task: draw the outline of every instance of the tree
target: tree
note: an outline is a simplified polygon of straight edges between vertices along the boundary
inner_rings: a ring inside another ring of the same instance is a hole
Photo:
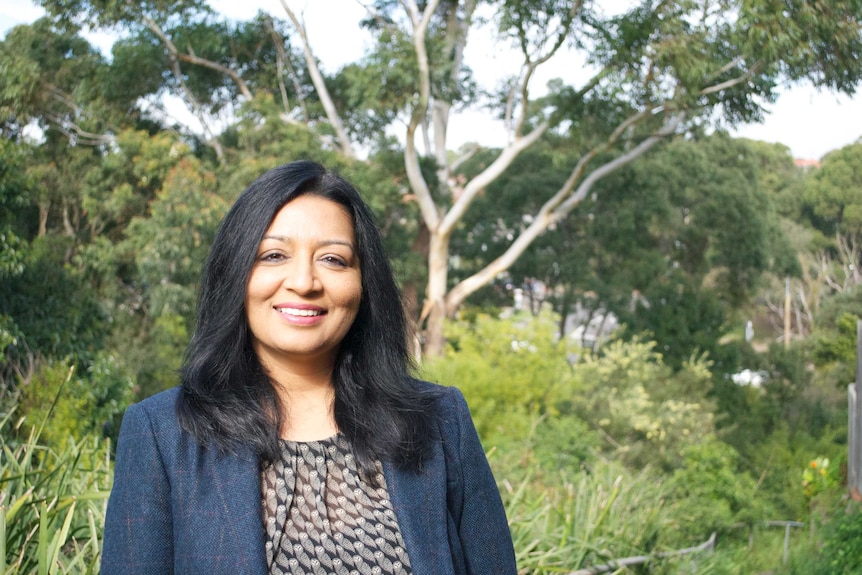
[[[795,15],[800,23],[835,17],[834,10],[853,10],[852,5],[829,5],[827,14],[807,5],[798,7],[799,14],[773,14],[769,5],[643,4],[620,16],[607,18],[576,2],[505,2],[498,13],[501,35],[513,40],[523,55],[522,69],[499,108],[511,131],[509,140],[489,166],[464,184],[455,184],[456,171],[444,152],[448,114],[454,99],[433,82],[442,69],[455,78],[464,65],[461,57],[478,3],[428,2],[421,8],[414,2],[405,2],[407,17],[402,20],[414,43],[419,88],[411,107],[406,137],[405,160],[408,176],[430,236],[428,289],[426,293],[427,351],[437,353],[441,344],[440,326],[444,317],[453,314],[464,299],[509,267],[540,234],[566,217],[600,179],[639,156],[690,121],[703,120],[720,111],[729,121],[745,121],[758,118],[757,97],[770,98],[779,79],[807,79],[839,89],[854,89],[860,72],[852,57],[862,46],[857,28],[844,22],[830,29],[831,36],[820,36],[796,27]],[[577,151],[569,159],[570,173],[514,239],[506,251],[480,271],[450,288],[447,281],[450,238],[475,197],[512,164],[515,157],[552,129],[566,133]],[[555,55],[564,41],[573,39],[577,46],[591,51],[588,59],[598,72],[580,88],[559,86],[550,96],[534,101],[530,99],[530,80],[537,67]],[[431,189],[420,168],[416,134],[428,116],[435,127],[433,148],[440,190]],[[444,61],[432,61],[430,45],[436,40],[453,48]],[[375,4],[387,23],[394,22],[391,3]],[[819,61],[815,55],[828,45],[835,55]],[[793,50],[799,41],[812,50]],[[843,74],[853,69],[851,81]]]
[[[25,126],[32,123],[44,130],[51,129],[60,132],[73,144],[100,145],[112,140],[112,134],[129,122],[128,116],[135,117],[135,102],[140,92],[131,88],[139,83],[120,82],[112,76],[112,66],[83,38],[74,31],[60,29],[45,17],[30,25],[15,26],[0,44],[0,55],[4,79],[0,94],[0,128],[5,136],[17,137]],[[116,86],[125,86],[126,90],[119,90]]]
[[[44,0],[39,3],[63,26],[72,30],[85,26],[128,30],[130,34],[117,42],[113,50],[120,81],[142,86],[139,96],[149,96],[149,106],[157,109],[161,106],[155,98],[168,94],[178,97],[199,122],[206,144],[212,147],[220,161],[225,158],[218,125],[234,117],[241,106],[265,94],[278,95],[282,108],[281,120],[288,123],[302,124],[316,131],[318,121],[332,106],[326,102],[313,105],[305,101],[315,94],[308,84],[316,85],[322,80],[313,63],[307,70],[300,66],[301,58],[287,41],[285,23],[262,12],[247,22],[228,22],[220,19],[203,0],[159,0],[138,5],[120,1],[60,0]],[[337,143],[345,156],[353,157],[349,140],[338,135]],[[337,128],[340,120],[332,115],[328,121]],[[328,135],[325,129],[319,135],[324,138]]]
[[[317,77],[313,44],[295,11],[286,0],[281,3],[296,28],[315,95],[325,110],[308,123],[318,131],[327,123],[342,153],[349,155],[354,147],[347,141],[356,137],[345,117],[357,118],[365,113],[384,123],[389,118],[407,119],[403,155],[407,182],[420,210],[422,226],[427,232],[427,285],[421,319],[425,321],[426,351],[434,356],[443,352],[443,324],[467,298],[512,266],[538,237],[567,218],[574,208],[593,192],[596,183],[677,133],[714,122],[740,123],[760,119],[762,102],[774,100],[780,82],[805,82],[852,94],[862,76],[862,41],[857,3],[844,0],[786,5],[760,0],[741,0],[731,3],[708,0],[677,3],[643,2],[618,15],[608,15],[595,5],[571,0],[507,0],[499,4],[476,0],[378,1],[370,3],[367,25],[378,31],[379,43],[367,56],[331,81]],[[561,160],[565,175],[512,239],[505,252],[453,286],[448,279],[452,239],[475,199],[506,171],[523,151],[553,134],[566,138],[570,152]],[[500,118],[510,134],[483,170],[465,181],[459,180],[461,157],[449,158],[447,132],[454,107],[473,103],[465,54],[470,32],[485,20],[479,10],[492,9],[498,37],[514,46],[521,58],[500,90],[480,101]],[[170,61],[201,66],[226,77],[245,102],[253,98],[245,67],[210,56],[196,56],[191,40],[184,49],[172,39],[184,27],[176,22],[209,22],[207,9],[194,0],[148,2],[142,11],[131,10],[126,3],[85,0],[42,0],[52,14],[98,25],[123,25],[148,30],[161,40]],[[554,81],[547,96],[533,96],[535,71],[562,53],[564,45],[583,55],[591,75],[576,87]],[[365,75],[390,78],[384,102],[358,78]],[[433,176],[422,169],[423,157],[434,158]],[[353,104],[354,110],[338,109],[338,102]],[[392,46],[411,46],[410,52],[400,53]],[[353,122],[358,131],[369,123]],[[383,66],[395,71],[383,76]]]
[[[814,172],[805,187],[804,200],[812,215],[816,226],[830,236],[838,233],[855,238],[856,241],[862,240],[862,141],[829,153],[823,159],[821,167]]]
[[[733,140],[722,132],[670,142],[597,182],[591,196],[562,221],[535,241],[506,274],[491,284],[496,289],[475,294],[474,302],[511,303],[512,288],[521,287],[529,299],[530,284],[541,283],[541,294],[532,295],[552,304],[562,317],[577,312],[575,317],[586,318],[609,311],[622,320],[631,335],[649,330],[671,366],[678,367],[696,351],[708,351],[714,361],[730,312],[751,299],[764,273],[786,274],[796,266],[796,257],[783,233],[773,191],[764,185],[767,175],[757,151],[747,140]],[[459,256],[450,272],[456,281],[474,273],[506,250],[512,238],[526,225],[523,214],[532,214],[555,185],[560,171],[558,160],[564,153],[567,141],[550,139],[522,153],[508,170],[474,201],[474,209],[464,216],[462,233],[452,240],[452,250]],[[480,151],[462,166],[468,177],[481,169],[489,154]]]

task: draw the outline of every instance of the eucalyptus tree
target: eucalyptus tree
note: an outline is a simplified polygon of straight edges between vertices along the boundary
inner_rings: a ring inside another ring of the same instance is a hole
[[[347,156],[381,130],[403,124],[403,158],[409,192],[418,205],[421,228],[427,231],[427,285],[421,319],[425,324],[426,351],[434,355],[443,351],[443,323],[472,294],[509,269],[545,231],[563,221],[594,189],[596,183],[675,134],[713,124],[757,121],[784,82],[806,82],[845,93],[854,93],[862,74],[861,6],[851,0],[831,0],[777,4],[764,0],[689,0],[682,2],[637,1],[618,14],[607,14],[598,3],[581,0],[375,0],[367,3],[368,21],[378,43],[330,79],[320,73],[313,47],[332,38],[311,38],[294,1],[280,0],[281,8],[295,29],[293,50],[286,29],[271,15],[258,17],[259,25],[222,23],[201,0],[155,0],[139,3],[110,0],[40,0],[52,15],[84,25],[123,27],[158,45],[174,91],[208,115],[218,112],[214,101],[247,102],[265,93],[282,96],[283,120],[305,123]],[[553,135],[567,140],[570,152],[560,160],[564,175],[513,235],[505,251],[470,276],[449,281],[451,241],[477,197],[499,178],[522,152]],[[507,131],[485,168],[468,179],[458,170],[463,158],[450,153],[447,136],[457,107],[480,107],[499,120]],[[479,99],[465,56],[469,43],[479,25],[493,28],[498,39],[515,50],[499,90]],[[585,77],[570,85],[560,80],[549,84],[547,93],[536,97],[536,72],[553,60],[584,61]],[[246,59],[235,46],[251,46],[255,37],[262,49]],[[207,75],[206,91],[189,85],[193,74]],[[434,159],[435,170],[422,170],[425,159]],[[267,21],[276,32],[266,32]]]
[[[674,367],[689,358],[695,349],[717,351],[719,338],[726,333],[728,313],[748,303],[759,287],[762,274],[798,274],[798,262],[783,230],[774,190],[764,184],[770,179],[756,145],[718,133],[671,141],[595,183],[592,194],[577,209],[534,242],[504,277],[490,284],[496,289],[477,293],[474,299],[512,295],[501,288],[508,282],[517,288],[524,277],[539,280],[545,297],[563,317],[578,310],[586,320],[609,310],[626,322],[629,333],[650,332]],[[505,251],[524,222],[522,215],[532,213],[560,178],[558,161],[564,141],[556,148],[547,141],[522,153],[508,170],[475,201],[474,210],[464,216],[462,233],[452,240],[453,251],[459,255],[451,272],[455,280],[471,275]],[[468,176],[481,169],[487,158],[483,151],[462,166]]]
[[[299,54],[289,45],[285,23],[262,12],[246,21],[232,22],[222,19],[202,0],[159,0],[152,2],[133,3],[124,1],[44,0],[39,2],[53,17],[57,25],[73,31],[86,27],[90,29],[107,29],[120,33],[112,48],[112,62],[117,86],[141,86],[138,96],[145,99],[150,114],[164,123],[170,123],[170,114],[164,109],[163,96],[170,95],[182,101],[198,123],[206,144],[212,147],[221,160],[225,155],[219,136],[225,125],[234,122],[240,106],[266,96],[278,98],[282,107],[282,121],[312,125],[317,118],[319,105],[305,102],[313,92]]]
[[[73,143],[99,145],[110,141],[111,135],[134,106],[135,94],[130,98],[118,94],[110,77],[110,67],[101,54],[91,46],[89,42],[74,32],[59,29],[48,19],[42,18],[30,25],[21,25],[12,29],[0,43],[0,66],[4,80],[0,87],[0,124],[4,137],[17,138],[26,126],[59,131]]]

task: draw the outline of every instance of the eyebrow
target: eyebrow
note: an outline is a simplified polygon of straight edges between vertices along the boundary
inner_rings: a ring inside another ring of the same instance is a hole
[[[354,244],[348,241],[332,239],[320,240],[316,245],[316,247],[324,247],[332,245],[343,245],[355,252],[356,250]],[[273,240],[280,241],[284,243],[292,243],[292,239],[288,236],[278,235],[265,235],[261,240]]]

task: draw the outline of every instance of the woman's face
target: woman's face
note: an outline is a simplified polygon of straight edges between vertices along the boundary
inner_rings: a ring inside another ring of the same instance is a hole
[[[349,330],[358,312],[362,292],[360,267],[351,217],[341,205],[316,195],[304,194],[284,205],[277,213],[261,241],[246,290],[245,307],[256,353],[264,366],[283,364],[287,362],[327,362],[334,364],[339,345]]]

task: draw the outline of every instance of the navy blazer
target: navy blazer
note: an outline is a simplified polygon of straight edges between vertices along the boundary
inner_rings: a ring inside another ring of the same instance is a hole
[[[202,445],[179,427],[175,410],[180,388],[171,389],[130,407],[124,416],[117,448],[114,483],[106,514],[101,575],[160,575],[167,574],[236,575],[266,575],[259,458],[251,450],[230,455]],[[431,456],[420,473],[406,472],[387,462],[382,463],[390,498],[415,575],[514,575],[516,571],[514,552],[502,502],[462,394],[455,388],[441,388],[437,421],[438,433]]]

